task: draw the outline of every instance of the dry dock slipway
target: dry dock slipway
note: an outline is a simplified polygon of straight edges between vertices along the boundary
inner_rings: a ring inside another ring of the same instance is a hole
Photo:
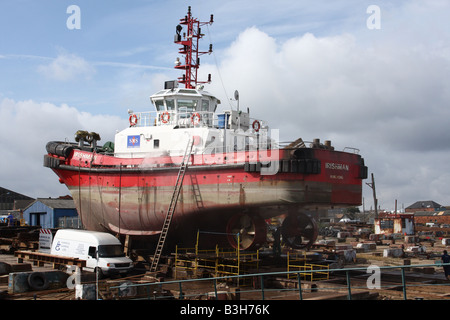
[[[418,229],[380,234],[376,225],[327,223],[319,219],[319,214],[331,209],[361,206],[363,180],[367,178],[367,168],[357,149],[337,151],[328,140],[307,142],[300,138],[288,143],[280,143],[266,121],[250,117],[250,111],[238,109],[215,113],[220,100],[203,89],[208,81],[200,81],[197,76],[201,55],[212,53],[212,45],[204,52],[199,50],[199,40],[204,36],[200,26],[213,23],[213,15],[207,23],[194,19],[189,6],[187,14],[176,27],[174,41],[185,61],[177,59],[175,68],[185,73],[178,80],[166,82],[161,90],[150,97],[156,111],[144,112],[128,111],[129,127],[116,134],[114,143],[97,144],[101,137],[96,132],[78,131],[74,142],[50,141],[46,147],[44,166],[50,168],[69,189],[84,228],[114,234],[124,246],[123,252],[134,260],[134,269],[125,276],[101,277],[98,272],[87,272],[85,259],[57,256],[42,251],[41,233],[53,234],[57,231],[27,226],[1,226],[0,284],[1,298],[12,300],[126,300],[141,299],[179,301],[224,300],[244,301],[253,300],[379,300],[420,299],[449,300],[448,284],[438,263],[443,250],[448,247],[448,229],[430,230],[432,238],[421,238]],[[95,250],[89,255],[95,259]]]
[[[150,263],[142,257],[137,257],[134,270],[125,277],[112,277],[97,279],[94,273],[79,271],[79,277],[60,271],[62,265],[84,266],[82,261],[60,258],[34,251],[36,238],[23,241],[20,247],[11,247],[9,240],[16,240],[31,232],[22,226],[14,236],[8,229],[9,237],[4,237],[6,227],[1,228],[2,253],[0,257],[0,290],[2,299],[13,300],[75,300],[79,299],[126,300],[142,299],[175,301],[232,300],[237,303],[244,301],[259,300],[269,301],[294,300],[450,300],[450,281],[446,280],[440,262],[442,251],[449,248],[449,230],[439,230],[439,237],[432,236],[432,231],[427,231],[426,236],[394,234],[382,237],[367,233],[367,226],[345,224],[339,223],[322,231],[318,241],[307,251],[290,249],[282,246],[280,252],[273,248],[274,242],[270,240],[265,247],[253,252],[220,248],[202,250],[200,233],[197,247],[189,248],[176,248],[176,252],[161,256],[161,264],[156,272],[150,271]]]

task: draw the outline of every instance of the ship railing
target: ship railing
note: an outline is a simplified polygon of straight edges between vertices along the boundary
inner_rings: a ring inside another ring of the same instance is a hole
[[[154,111],[133,113],[130,117],[130,126],[142,127],[171,125],[172,126],[178,126],[182,128],[203,127],[213,127],[218,121],[214,116],[213,112],[202,111],[174,110],[170,110],[168,111]],[[132,120],[136,122],[132,125]]]
[[[130,126],[140,127],[157,126],[169,125],[174,126],[178,126],[181,128],[208,127],[222,129],[241,129],[245,131],[251,130],[255,135],[268,129],[268,125],[267,121],[252,118],[242,119],[231,119],[231,115],[227,112],[221,113],[217,113],[206,111],[201,111],[191,110],[187,108],[181,108],[177,110],[159,111],[139,112],[130,114]]]
[[[309,148],[328,149],[335,150],[333,149],[335,148],[330,145],[323,144],[319,143],[316,141],[309,141],[303,140],[300,138],[294,141],[282,141],[278,143],[280,149],[286,149],[305,148]],[[351,152],[355,154],[359,154],[360,150],[356,148],[350,147],[346,147],[341,151],[346,152]]]
[[[257,145],[253,144],[247,144],[243,146],[231,146],[233,145],[221,146],[207,147],[202,150],[202,154],[207,155],[212,155],[216,154],[225,153],[229,154],[234,152],[251,151],[260,151],[271,150],[270,146],[272,146],[272,149],[278,149],[278,145],[262,144]]]
[[[288,148],[302,147],[305,148],[309,147],[313,144],[310,142],[299,139],[302,141],[300,143],[298,140],[292,141],[280,141],[279,143],[279,147],[283,149]]]
[[[345,147],[343,151],[349,150],[356,154],[359,154],[360,150],[356,148],[350,147]]]
[[[316,148],[325,149],[330,148],[322,144],[317,144],[317,142],[312,141],[302,140],[300,137],[299,139],[292,141],[280,141],[279,144],[279,148],[282,149],[287,149],[306,148]]]

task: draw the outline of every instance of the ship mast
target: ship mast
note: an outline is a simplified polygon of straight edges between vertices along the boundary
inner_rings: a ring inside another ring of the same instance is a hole
[[[185,88],[194,89],[198,84],[205,83],[209,83],[211,80],[211,76],[209,73],[207,81],[199,81],[197,77],[197,72],[200,65],[200,56],[204,54],[210,54],[212,51],[212,43],[209,47],[209,51],[199,51],[199,40],[205,35],[201,33],[201,26],[213,23],[213,17],[212,13],[209,22],[201,22],[197,19],[192,17],[191,12],[191,8],[189,5],[187,15],[182,19],[180,19],[180,24],[177,24],[174,42],[182,46],[178,49],[180,54],[184,55],[184,64],[177,58],[175,65],[175,69],[185,70],[185,72],[182,77],[177,78],[179,83],[185,84]],[[182,25],[186,26],[187,30],[181,34],[183,29]]]

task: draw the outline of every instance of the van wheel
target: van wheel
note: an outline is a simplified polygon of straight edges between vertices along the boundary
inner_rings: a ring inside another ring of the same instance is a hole
[[[31,289],[37,291],[44,290],[48,288],[49,287],[49,283],[44,273],[40,272],[34,272],[29,275],[28,279],[28,283]]]

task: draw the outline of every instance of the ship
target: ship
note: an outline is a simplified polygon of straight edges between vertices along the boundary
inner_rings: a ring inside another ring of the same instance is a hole
[[[75,142],[51,141],[47,143],[44,166],[52,169],[71,193],[82,223],[86,229],[113,233],[121,237],[130,236],[154,246],[163,231],[168,214],[172,212],[168,234],[171,244],[183,244],[193,241],[200,230],[222,236],[223,241],[235,248],[250,250],[261,247],[266,243],[271,222],[276,221],[284,243],[293,248],[309,248],[318,236],[317,211],[326,209],[360,206],[362,202],[362,181],[367,178],[367,167],[357,148],[336,151],[330,141],[294,139],[290,142],[279,142],[279,130],[270,128],[267,121],[251,117],[249,108],[239,108],[239,92],[235,92],[236,106],[221,112],[216,110],[222,101],[204,89],[211,81],[211,75],[204,82],[197,78],[201,55],[212,53],[212,44],[207,51],[200,51],[199,42],[203,35],[201,28],[214,22],[213,14],[206,23],[194,18],[189,7],[187,13],[175,27],[174,41],[182,58],[176,58],[175,68],[183,74],[175,80],[165,81],[163,89],[150,96],[152,110],[140,112],[128,110],[129,126],[116,133],[114,141],[100,145],[100,134],[80,129],[75,134]]]

